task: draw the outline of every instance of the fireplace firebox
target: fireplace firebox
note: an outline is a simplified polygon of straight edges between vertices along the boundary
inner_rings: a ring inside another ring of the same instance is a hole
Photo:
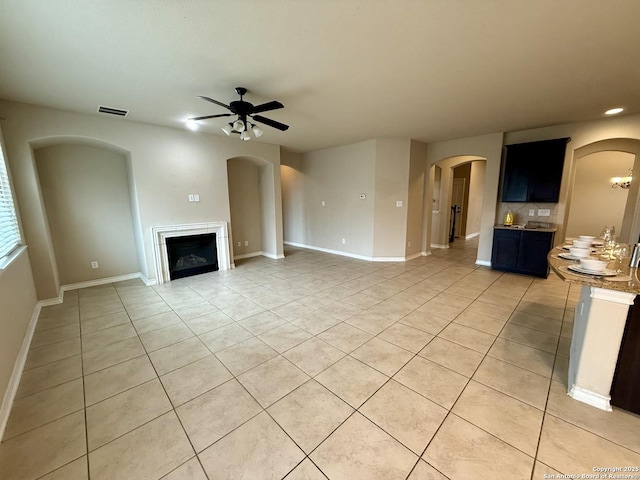
[[[208,234],[192,235],[171,237],[166,239],[166,243],[170,277],[171,280],[213,271],[219,270],[217,254],[216,239],[216,233],[210,233]]]

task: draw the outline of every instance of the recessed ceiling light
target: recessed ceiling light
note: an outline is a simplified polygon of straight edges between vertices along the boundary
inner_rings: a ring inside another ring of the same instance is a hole
[[[199,125],[198,125],[197,121],[191,119],[187,119],[189,120],[186,120],[186,124],[187,128],[193,131],[198,130]]]
[[[604,113],[607,115],[614,115],[622,112],[624,109],[620,107],[616,107],[608,110]]]

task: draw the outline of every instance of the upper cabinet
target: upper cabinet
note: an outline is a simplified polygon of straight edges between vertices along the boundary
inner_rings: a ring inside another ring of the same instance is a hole
[[[510,145],[506,146],[506,152],[502,194],[502,202],[530,202],[553,203],[558,201],[566,147],[569,137],[550,140]]]

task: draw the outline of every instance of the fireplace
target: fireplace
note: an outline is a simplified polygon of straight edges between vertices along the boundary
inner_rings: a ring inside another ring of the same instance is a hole
[[[171,280],[219,270],[218,265],[216,247],[216,233],[209,234],[169,237],[166,242],[170,277]]]
[[[220,221],[218,222],[213,222],[190,224],[158,226],[151,228],[154,247],[154,254],[157,283],[161,284],[167,282],[176,277],[172,277],[170,270],[168,246],[174,238],[183,238],[191,236],[195,236],[200,237],[211,234],[215,234],[215,240],[214,245],[218,267],[220,271],[228,270],[233,267],[230,253],[227,222]],[[182,260],[182,266],[187,262],[195,263],[199,261],[195,258],[190,258],[190,260]],[[197,256],[201,255],[193,254]]]

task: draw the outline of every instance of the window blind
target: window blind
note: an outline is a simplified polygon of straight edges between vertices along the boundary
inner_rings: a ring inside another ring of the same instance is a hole
[[[2,146],[0,144],[0,259],[11,253],[20,243],[20,234],[13,199],[11,192],[7,170]]]

